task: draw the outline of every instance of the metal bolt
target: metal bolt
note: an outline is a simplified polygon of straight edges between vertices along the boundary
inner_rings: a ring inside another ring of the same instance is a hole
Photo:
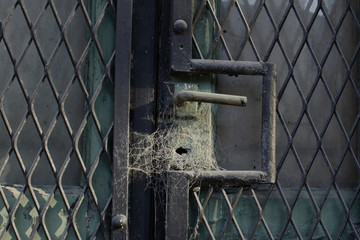
[[[124,230],[126,228],[127,224],[127,217],[125,215],[121,214],[116,214],[118,215],[113,216],[112,221],[112,228],[115,230]]]
[[[179,19],[174,22],[174,26],[173,27],[175,32],[179,34],[184,33],[187,29],[188,27],[186,22],[182,19]]]

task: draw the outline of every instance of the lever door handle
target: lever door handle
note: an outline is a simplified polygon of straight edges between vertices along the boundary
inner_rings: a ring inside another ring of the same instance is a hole
[[[186,102],[204,102],[218,104],[231,105],[245,107],[247,103],[247,97],[243,96],[239,96],[226,94],[221,94],[206,92],[190,91],[182,90],[175,94],[175,101],[177,106],[181,106]]]
[[[276,95],[276,74],[275,65],[271,63],[257,62],[233,61],[212,60],[200,59],[188,59],[187,64],[181,71],[222,74],[237,75],[253,75],[262,76],[262,122],[261,145],[261,171],[235,171],[234,174],[227,175],[221,180],[225,182],[236,179],[242,183],[274,183],[276,176],[275,156],[276,116],[276,106],[277,102]],[[174,94],[175,105],[181,106],[186,102],[203,102],[221,104],[240,106],[246,106],[247,102],[247,97],[241,96],[203,92],[186,90],[182,90]],[[219,179],[211,171],[208,175],[209,178],[213,177]],[[194,173],[188,176],[194,176]]]

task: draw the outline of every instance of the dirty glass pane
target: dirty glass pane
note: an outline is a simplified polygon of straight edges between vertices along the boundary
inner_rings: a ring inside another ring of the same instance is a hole
[[[101,239],[109,235],[108,219],[104,217],[110,212],[111,190],[111,151],[113,116],[113,87],[112,70],[114,58],[114,25],[115,7],[111,1],[44,0],[36,1],[10,1],[0,0],[0,71],[2,75],[0,82],[0,210],[2,217],[0,232],[0,239],[18,238],[55,239],[60,238],[83,239],[95,236]],[[85,225],[84,217],[88,218]]]
[[[359,1],[320,1],[314,0],[300,1],[220,0],[215,2],[211,1],[196,1],[194,13],[193,58],[229,60],[274,62],[277,67],[277,130],[276,141],[277,181],[274,186],[256,186],[249,188],[214,188],[210,194],[208,188],[198,191],[191,191],[193,208],[190,213],[192,221],[189,232],[192,239],[206,239],[212,237],[226,239],[257,239],[338,238],[347,239],[360,238],[359,225],[359,210],[360,206],[359,191],[360,166],[358,158],[358,140],[359,108],[358,75],[359,33]],[[217,92],[247,96],[249,102],[246,108],[240,108],[225,106],[217,106],[215,119],[217,135],[216,144],[218,163],[227,170],[251,170],[260,167],[261,101],[261,80],[255,77],[218,75],[216,81]],[[203,44],[204,32],[203,28],[207,28],[209,44]],[[203,214],[199,211],[198,205],[207,203]],[[233,210],[235,217],[230,217]]]
[[[51,169],[45,153],[39,153],[44,150],[41,140],[41,134],[46,135],[47,141],[48,154],[52,159],[52,163],[56,169],[60,169],[72,147],[71,134],[79,128],[84,110],[84,95],[78,80],[73,82],[74,74],[74,68],[64,43],[59,43],[61,32],[50,7],[42,9],[46,1],[37,1],[33,3],[24,1],[28,20],[19,5],[15,8],[4,12],[1,21],[8,21],[3,27],[4,40],[0,42],[2,51],[1,66],[6,65],[2,71],[7,77],[1,80],[4,85],[1,89],[2,95],[2,111],[3,115],[2,124],[8,123],[8,135],[4,130],[0,141],[7,143],[0,146],[2,153],[16,154],[9,143],[12,135],[17,131],[16,144],[18,157],[22,159],[23,168],[29,169],[36,158],[40,158],[35,174],[32,179],[32,183],[37,184],[45,183],[54,184],[54,176],[50,175]],[[81,57],[79,52],[86,44],[86,24],[79,12],[72,19],[70,25],[78,25],[76,31],[70,27],[67,33],[70,48],[76,50],[77,60]],[[6,163],[0,177],[3,183],[12,184],[24,184],[24,177],[21,173],[21,163],[15,160]],[[73,173],[67,172],[64,177],[69,184],[79,184],[81,175],[79,161],[75,156],[68,156],[75,158],[71,161]],[[70,0],[59,5],[59,14],[64,16],[64,22],[72,10],[73,4]],[[27,19],[30,23],[38,22],[33,31],[37,41],[31,40],[31,30],[28,26]],[[64,107],[65,119],[58,112],[60,100]],[[16,61],[16,73],[11,62],[11,57]],[[1,3],[2,7],[8,5],[13,7],[14,3]],[[44,63],[49,71],[44,74]],[[85,67],[79,71],[83,77]],[[37,16],[42,13],[41,18],[37,21]],[[65,120],[70,122],[67,127]],[[15,170],[20,174],[14,174]],[[31,107],[29,112],[28,103]],[[11,52],[12,56],[7,52]]]

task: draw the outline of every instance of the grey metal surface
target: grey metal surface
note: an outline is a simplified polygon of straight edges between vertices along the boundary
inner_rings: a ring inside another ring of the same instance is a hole
[[[221,81],[217,81],[217,91],[223,93],[244,95],[248,98],[247,107],[238,109],[232,106],[217,106],[215,119],[216,125],[216,149],[218,157],[218,164],[225,169],[240,170],[257,170],[261,169],[261,130],[260,126],[262,121],[262,77],[256,76],[244,76],[234,77],[220,75]],[[239,139],[246,139],[246,141],[239,141]]]
[[[276,152],[276,110],[277,106],[276,91],[276,69],[275,64],[271,63],[265,63],[266,69],[266,73],[263,78],[262,99],[262,107],[261,146],[261,158],[262,162],[261,167],[263,171],[267,173],[267,183],[275,183],[276,179],[276,160],[275,156]]]

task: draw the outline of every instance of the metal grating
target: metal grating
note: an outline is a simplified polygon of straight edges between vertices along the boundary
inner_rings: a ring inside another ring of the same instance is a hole
[[[358,59],[360,48],[359,34],[360,30],[358,1],[288,1],[227,0],[219,1],[204,0],[194,1],[193,26],[193,59],[245,60],[271,62],[276,63],[278,75],[277,144],[277,181],[275,186],[246,188],[227,188],[212,186],[192,190],[192,206],[189,211],[191,222],[189,233],[190,239],[323,239],[360,239],[360,183],[360,164],[358,158],[358,128],[360,116],[358,109],[360,97],[358,89],[359,69]],[[211,33],[213,37],[209,44],[203,41],[205,33]]]
[[[78,0],[44,0],[38,1],[17,0],[13,1],[0,1],[0,69],[1,73],[0,88],[0,161],[0,212],[1,216],[0,239],[59,239],[71,238],[78,239],[110,239],[110,234],[111,178],[112,152],[111,148],[113,125],[113,76],[115,33],[115,6],[113,1]]]

